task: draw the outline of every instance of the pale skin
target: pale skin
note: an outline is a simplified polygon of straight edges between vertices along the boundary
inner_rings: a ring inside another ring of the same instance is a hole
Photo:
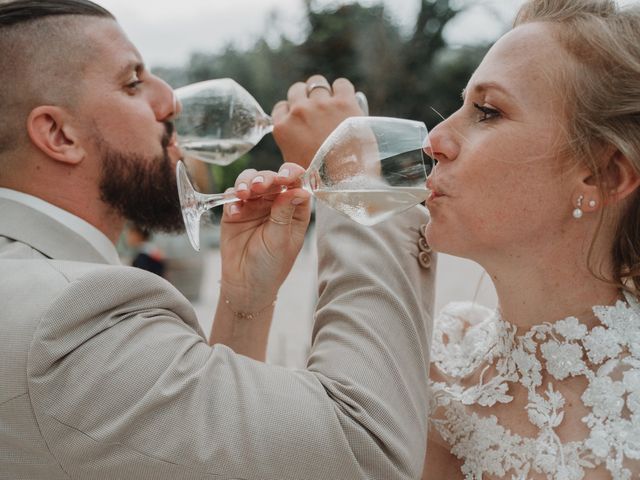
[[[596,323],[590,306],[612,304],[621,296],[618,288],[599,279],[589,271],[587,259],[590,241],[594,236],[601,211],[605,209],[605,220],[593,249],[592,263],[598,271],[610,276],[612,268],[609,253],[615,231],[614,218],[640,184],[640,178],[628,160],[619,152],[612,149],[601,151],[608,171],[606,197],[602,194],[589,170],[571,163],[560,148],[566,140],[563,134],[567,114],[558,73],[573,62],[553,36],[553,25],[534,23],[518,27],[497,42],[474,73],[465,90],[463,106],[431,132],[429,153],[439,162],[428,182],[435,193],[426,201],[432,217],[426,232],[427,241],[436,250],[472,259],[484,267],[495,285],[503,318],[523,331],[534,325],[574,315],[589,328]],[[567,400],[565,419],[557,431],[563,442],[584,439],[588,432],[581,419],[586,413],[580,397],[586,385],[581,377],[554,383]],[[522,436],[536,436],[538,430],[528,421],[525,406],[528,401],[526,390],[522,386],[510,388],[515,401],[489,408],[467,407],[484,415],[494,414],[503,426]],[[435,430],[429,432],[423,479],[462,478],[461,464]],[[603,468],[586,472],[588,479],[611,478]],[[581,195],[584,215],[579,221],[571,217]],[[545,370],[541,384],[546,384],[552,379]],[[437,382],[439,373],[432,367],[431,376]],[[479,382],[476,377],[468,379],[469,385]],[[530,478],[547,478],[532,474]]]

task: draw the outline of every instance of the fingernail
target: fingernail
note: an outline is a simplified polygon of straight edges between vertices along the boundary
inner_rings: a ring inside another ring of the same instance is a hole
[[[229,214],[232,216],[234,216],[240,213],[240,209],[238,205],[233,204],[229,206]]]
[[[264,182],[264,177],[262,176],[258,176],[254,178],[251,183],[253,184],[262,183]]]
[[[296,197],[291,200],[291,204],[296,206],[301,204],[304,203],[305,199],[304,198]]]
[[[287,177],[290,175],[290,171],[288,168],[284,168],[278,172],[278,177]]]
[[[248,190],[248,185],[245,183],[241,183],[236,187],[236,191],[243,191]]]

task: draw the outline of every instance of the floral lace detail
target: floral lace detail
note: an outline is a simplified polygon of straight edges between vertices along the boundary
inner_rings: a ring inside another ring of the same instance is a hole
[[[587,470],[602,466],[617,480],[638,478],[640,459],[640,303],[628,294],[625,302],[619,301],[613,306],[599,306],[592,309],[602,324],[589,330],[574,317],[535,326],[522,335],[516,335],[516,328],[501,319],[499,313],[470,303],[449,304],[436,320],[432,362],[437,369],[452,380],[445,382],[432,382],[431,424],[451,448],[451,452],[463,461],[462,472],[466,479],[481,479],[486,475],[523,480],[535,472],[557,480],[578,480],[584,478]],[[543,368],[557,381],[584,375],[588,384],[580,399],[589,412],[581,419],[591,431],[583,441],[562,443],[556,431],[564,419],[565,397],[554,388],[553,381],[542,386]],[[501,426],[495,416],[483,416],[469,410],[472,405],[487,407],[514,400],[509,394],[509,384],[517,382],[528,391],[527,415],[529,422],[539,429],[538,437],[520,436]],[[479,372],[479,381],[471,386],[462,386],[462,380]]]

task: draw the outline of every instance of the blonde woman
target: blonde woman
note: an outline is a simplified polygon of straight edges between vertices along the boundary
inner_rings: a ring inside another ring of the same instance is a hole
[[[475,260],[487,270],[495,286],[500,304],[495,312],[466,302],[449,305],[436,317],[431,359],[431,395],[430,428],[423,479],[628,479],[640,477],[640,189],[640,7],[621,9],[611,0],[531,0],[521,8],[512,31],[496,42],[467,84],[461,108],[430,133],[431,154],[438,162],[429,182],[433,192],[427,203],[432,217],[425,235],[432,249]]]

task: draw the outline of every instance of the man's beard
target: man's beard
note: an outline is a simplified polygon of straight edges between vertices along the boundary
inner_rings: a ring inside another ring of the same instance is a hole
[[[173,125],[166,122],[167,130],[162,139],[163,154],[153,157],[130,153],[120,152],[101,141],[98,146],[102,157],[102,177],[100,186],[101,200],[114,209],[119,215],[135,224],[142,229],[150,231],[173,232],[183,232],[184,228],[178,194],[175,170],[167,150],[173,130]]]

